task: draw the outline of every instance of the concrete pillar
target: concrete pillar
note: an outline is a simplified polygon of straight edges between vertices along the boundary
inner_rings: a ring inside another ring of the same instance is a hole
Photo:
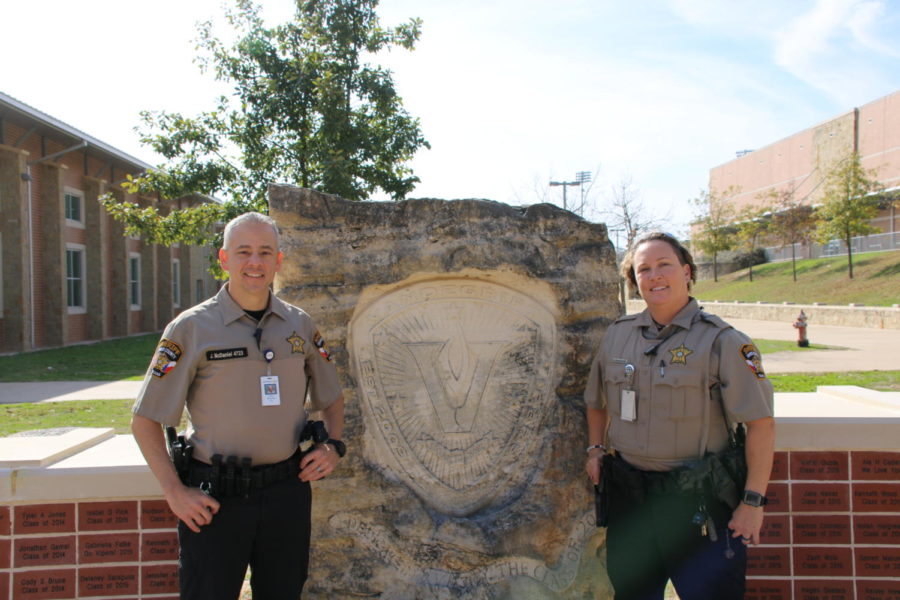
[[[122,337],[129,333],[129,316],[130,304],[128,284],[129,279],[127,238],[126,238],[123,225],[103,210],[102,220],[106,223],[107,238],[105,244],[107,249],[108,289],[106,296],[105,308],[107,316],[107,332],[110,337]],[[110,191],[119,203],[124,201],[124,192],[114,189]]]
[[[15,352],[31,349],[31,324],[32,312],[29,252],[30,245],[28,224],[29,210],[28,183],[22,177],[27,168],[27,152],[7,146],[0,145],[0,262],[2,273],[2,284],[0,288],[2,311],[0,315],[0,352]]]
[[[40,268],[35,274],[43,296],[42,310],[43,324],[41,338],[37,345],[44,346],[62,346],[68,338],[68,315],[66,297],[66,272],[65,215],[63,210],[64,166],[50,163],[44,163],[39,166],[41,186],[40,204],[41,254]]]
[[[85,237],[86,289],[86,304],[87,314],[86,335],[88,339],[96,340],[108,337],[107,316],[108,307],[105,298],[109,281],[109,268],[110,256],[104,250],[109,233],[105,211],[98,200],[106,191],[106,181],[84,176],[83,180],[84,196],[84,213],[86,233]]]

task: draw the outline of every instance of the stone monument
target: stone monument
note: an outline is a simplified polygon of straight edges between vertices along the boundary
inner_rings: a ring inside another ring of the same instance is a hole
[[[270,212],[279,225],[285,264],[275,284],[278,295],[311,313],[335,358],[345,391],[347,456],[332,476],[314,485],[313,530],[310,577],[305,598],[380,598],[393,600],[605,598],[612,596],[603,566],[603,531],[595,528],[592,491],[583,470],[586,431],[582,393],[590,361],[608,324],[620,314],[614,252],[605,228],[550,205],[515,207],[483,200],[415,200],[393,203],[352,202],[304,189],[274,185],[269,190]]]

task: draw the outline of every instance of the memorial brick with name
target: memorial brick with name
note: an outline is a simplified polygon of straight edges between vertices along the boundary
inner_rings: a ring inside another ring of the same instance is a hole
[[[413,200],[395,203],[357,202],[286,186],[271,186],[270,213],[279,225],[285,261],[274,286],[279,296],[305,309],[314,318],[334,358],[345,390],[347,411],[345,437],[349,453],[335,473],[315,487],[311,577],[303,596],[313,599],[372,595],[393,599],[606,597],[610,590],[599,555],[604,534],[594,526],[593,504],[583,467],[586,432],[582,394],[590,361],[608,324],[620,314],[614,254],[605,229],[551,205],[516,207],[481,200]]]

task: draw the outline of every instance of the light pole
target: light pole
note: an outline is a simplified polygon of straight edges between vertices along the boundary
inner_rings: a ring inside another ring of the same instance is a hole
[[[584,198],[585,192],[583,184],[591,182],[591,178],[592,176],[591,172],[580,171],[576,173],[576,180],[580,186],[581,206],[581,213],[583,217]]]
[[[563,186],[563,208],[568,210],[567,205],[567,186],[573,186],[580,185],[580,182],[576,181],[572,182],[560,182],[552,181],[548,184],[552,187]]]

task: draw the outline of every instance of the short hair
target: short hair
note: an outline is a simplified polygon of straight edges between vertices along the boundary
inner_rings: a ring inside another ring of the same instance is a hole
[[[697,269],[690,251],[676,238],[671,234],[659,231],[655,231],[645,234],[636,240],[623,258],[620,268],[620,274],[628,283],[631,289],[640,297],[639,290],[634,269],[634,257],[637,250],[642,244],[652,241],[663,241],[672,247],[681,265],[688,265],[690,269],[690,279],[687,284],[689,292],[693,282],[696,282],[696,275]]]
[[[237,227],[249,223],[254,223],[267,225],[271,227],[275,235],[276,243],[276,250],[280,249],[280,238],[277,226],[275,220],[268,216],[257,212],[247,212],[236,217],[226,224],[223,235],[223,248],[227,249],[228,243],[227,241],[231,232]]]

